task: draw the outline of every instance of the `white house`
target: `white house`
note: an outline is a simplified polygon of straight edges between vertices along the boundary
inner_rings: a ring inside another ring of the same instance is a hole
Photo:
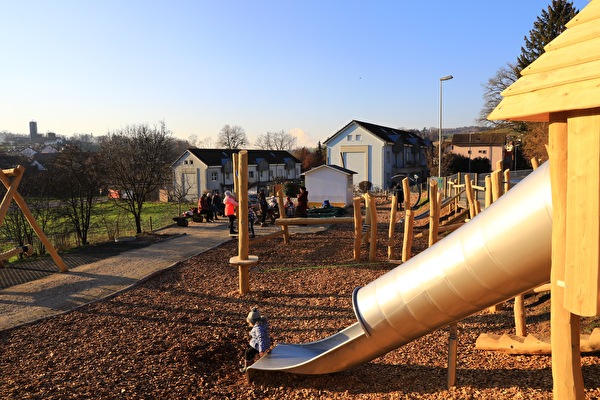
[[[329,200],[331,205],[341,207],[349,206],[353,204],[353,176],[357,173],[348,169],[334,165],[322,165],[305,172],[305,183],[309,196],[309,206],[320,206],[324,200]]]
[[[392,177],[399,174],[410,176],[418,175],[420,181],[426,179],[429,174],[426,157],[427,148],[433,149],[431,141],[420,137],[415,133],[356,120],[352,121],[323,142],[327,147],[327,164],[340,166],[356,172],[354,182],[355,186],[362,181],[370,181],[374,188],[389,188],[392,184]]]
[[[210,191],[218,191],[222,194],[225,190],[233,188],[233,166],[232,155],[240,150],[224,149],[205,149],[189,148],[172,164],[173,176],[173,187],[189,201],[195,201],[204,193]],[[248,150],[248,183],[250,190],[258,188],[271,188],[276,181],[280,182],[300,178],[301,170],[301,162],[287,151],[265,150]]]

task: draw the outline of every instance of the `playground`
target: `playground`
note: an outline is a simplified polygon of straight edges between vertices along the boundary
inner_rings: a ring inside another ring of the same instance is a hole
[[[368,262],[369,246],[361,246],[361,261],[354,261],[354,227],[350,224],[337,224],[322,232],[293,235],[286,246],[279,236],[251,246],[249,250],[261,260],[250,269],[250,292],[242,296],[238,289],[238,272],[227,260],[238,252],[237,241],[233,240],[190,259],[111,299],[90,304],[72,312],[0,333],[2,343],[0,388],[4,398],[136,398],[337,398],[341,399],[424,398],[552,399],[551,357],[547,355],[512,355],[502,352],[477,350],[474,344],[482,333],[514,334],[513,301],[508,301],[494,313],[483,311],[458,322],[458,340],[456,385],[448,390],[447,371],[449,330],[445,328],[434,331],[372,361],[338,373],[322,375],[302,375],[256,371],[251,383],[239,370],[239,361],[247,340],[248,330],[244,319],[250,308],[256,305],[269,318],[273,343],[304,343],[326,338],[357,321],[351,306],[354,287],[365,285],[394,268],[396,264],[386,262],[391,201],[380,197],[376,202],[378,231],[376,262]],[[541,337],[549,334],[550,326],[550,296],[547,292],[525,295],[527,332]],[[582,365],[586,398],[600,398],[600,357],[582,353]],[[417,237],[413,241],[413,255],[428,248],[427,237]],[[582,318],[582,333],[590,333],[597,319]],[[402,229],[396,229],[395,240],[402,244]]]

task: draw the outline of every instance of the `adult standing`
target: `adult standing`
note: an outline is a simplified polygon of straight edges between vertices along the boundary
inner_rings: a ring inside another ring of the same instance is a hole
[[[207,201],[209,209],[213,215],[213,219],[216,221],[218,220],[218,216],[219,210],[214,203],[214,198],[213,193],[209,192],[207,195]]]
[[[263,227],[267,226],[266,222],[266,218],[268,211],[268,203],[265,196],[264,189],[260,189],[259,193],[258,194],[258,200],[261,212],[261,226]]]
[[[200,214],[204,214],[206,217],[207,222],[212,222],[213,220],[213,214],[209,207],[207,194],[205,192],[201,197],[198,202],[198,213]]]
[[[213,195],[213,204],[218,210],[218,214],[221,216],[225,215],[224,214],[224,207],[222,198],[218,191],[216,191]]]
[[[306,189],[306,187],[302,186],[299,187],[299,192],[300,192],[297,199],[296,214],[297,217],[301,217],[305,218],[307,217],[308,201],[308,193]]]
[[[225,196],[223,201],[225,208],[224,210],[225,214],[229,219],[229,224],[230,234],[235,234],[237,233],[234,228],[234,224],[236,217],[235,211],[238,203],[233,195],[230,191],[225,191]]]

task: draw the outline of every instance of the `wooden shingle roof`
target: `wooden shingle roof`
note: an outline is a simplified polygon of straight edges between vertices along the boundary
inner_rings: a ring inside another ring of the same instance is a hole
[[[545,47],[545,52],[529,66],[523,70],[519,79],[501,93],[504,98],[492,113],[488,116],[488,120],[510,120],[548,122],[550,113],[571,110],[580,110],[600,107],[600,0],[593,0],[567,24],[567,29]]]

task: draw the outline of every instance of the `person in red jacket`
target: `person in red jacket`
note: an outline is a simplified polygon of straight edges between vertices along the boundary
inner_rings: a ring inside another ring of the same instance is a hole
[[[238,205],[238,203],[233,195],[230,191],[226,191],[224,195],[225,195],[223,202],[225,206],[224,213],[229,219],[229,224],[230,234],[235,234],[237,233],[234,228],[234,224],[236,217],[236,208]]]
[[[308,193],[305,186],[300,186],[299,190],[300,192],[297,198],[296,215],[298,217],[302,217],[306,218],[307,216],[308,202]]]

